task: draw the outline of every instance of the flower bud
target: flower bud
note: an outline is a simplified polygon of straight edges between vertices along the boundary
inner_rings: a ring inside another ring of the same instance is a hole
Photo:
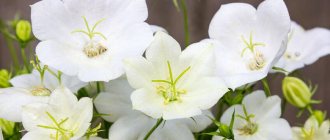
[[[310,90],[306,84],[301,80],[299,78],[293,77],[285,77],[283,80],[282,84],[282,88],[285,99],[290,103],[295,106],[299,108],[304,108],[308,105],[310,104],[311,100],[312,94]]]
[[[23,41],[24,42],[28,41],[30,39],[31,35],[31,25],[29,21],[24,20],[20,20],[16,25],[16,34],[19,40]]]
[[[326,117],[326,112],[323,112],[319,110],[317,110],[313,111],[313,114],[312,114],[316,119],[317,120],[319,125],[321,125]]]
[[[9,135],[13,135],[14,133],[14,131],[15,123],[7,120],[3,119],[0,118],[0,127],[5,134]],[[0,138],[1,140],[1,136]]]
[[[5,88],[10,86],[9,79],[10,81],[11,75],[7,70],[3,69],[1,70],[0,71],[0,88]]]

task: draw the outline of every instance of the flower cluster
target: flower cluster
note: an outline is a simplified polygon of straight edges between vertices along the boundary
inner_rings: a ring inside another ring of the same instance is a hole
[[[24,20],[13,20],[14,33],[1,23],[0,30],[9,41],[17,41],[20,47],[25,68],[19,66],[15,53],[13,54],[14,70],[10,72],[4,69],[0,71],[0,139],[49,140],[195,140],[330,140],[330,122],[326,117],[326,113],[313,108],[313,104],[318,104],[322,101],[313,99],[316,89],[313,85],[308,85],[295,74],[298,69],[313,63],[319,58],[330,54],[330,30],[323,28],[315,28],[307,31],[291,20],[286,6],[283,0],[265,0],[256,8],[246,3],[232,3],[221,6],[209,24],[209,38],[190,44],[188,32],[186,32],[186,44],[183,48],[164,28],[146,23],[148,15],[146,0],[43,0],[31,5],[31,22]],[[287,102],[299,109],[298,117],[307,111],[309,116],[304,126],[291,127],[288,121],[282,117]],[[282,88],[284,96],[272,95],[266,78],[271,74],[284,74]],[[33,60],[29,62],[29,58],[24,51],[35,38],[39,40]],[[187,19],[185,0],[172,0],[178,11],[183,10],[184,19]],[[256,90],[255,86],[258,82],[262,83],[264,90]],[[185,32],[189,28],[185,23]]]

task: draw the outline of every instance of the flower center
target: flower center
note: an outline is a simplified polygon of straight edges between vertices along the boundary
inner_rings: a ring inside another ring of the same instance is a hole
[[[35,96],[49,96],[51,93],[51,91],[43,86],[38,86],[34,87],[31,91],[32,95]]]
[[[59,140],[70,140],[70,138],[74,136],[74,134],[73,130],[70,130],[63,128],[63,124],[68,120],[68,118],[62,119],[59,120],[61,121],[57,121],[49,112],[46,112],[47,115],[52,122],[53,124],[48,126],[46,125],[37,125],[38,127],[46,129],[54,130],[55,132],[55,134],[50,134],[50,138],[52,139]]]
[[[298,60],[301,55],[299,52],[296,52],[292,53],[286,52],[284,55],[285,58],[289,60]]]
[[[237,115],[235,116],[246,121],[247,123],[247,124],[240,128],[238,128],[238,131],[241,133],[238,135],[252,135],[257,132],[258,128],[258,124],[256,124],[256,123],[252,121],[252,118],[256,117],[252,114],[248,114],[248,113],[246,109],[244,104],[243,107],[244,116],[240,115]]]
[[[264,47],[265,45],[264,43],[256,42],[253,41],[253,36],[251,31],[250,33],[249,40],[247,40],[243,37],[245,36],[241,36],[242,40],[244,43],[246,47],[242,50],[241,55],[242,58],[247,50],[251,52],[253,55],[253,59],[252,57],[248,63],[248,68],[253,71],[256,70],[258,70],[264,67],[265,65],[265,59],[262,53],[256,50],[255,48],[258,46]]]
[[[106,19],[102,19],[98,21],[91,27],[90,27],[88,22],[87,21],[86,17],[83,16],[84,21],[86,28],[86,30],[80,30],[82,29],[75,30],[71,33],[81,33],[87,35],[90,41],[84,46],[83,51],[87,56],[87,57],[91,58],[102,54],[108,50],[106,46],[99,42],[97,42],[94,40],[92,39],[96,36],[100,36],[103,40],[107,40],[107,38],[100,32],[95,31],[96,27],[102,22]]]
[[[314,140],[314,137],[315,131],[313,126],[310,130],[306,130],[305,128],[301,128],[303,133],[302,136],[304,139],[302,140]]]
[[[173,77],[172,69],[169,61],[167,61],[167,63],[169,74],[169,80],[152,80],[152,82],[157,83],[156,90],[157,90],[157,94],[160,94],[164,99],[164,103],[165,105],[175,101],[181,102],[182,101],[180,97],[181,94],[185,94],[188,92],[184,89],[178,89],[176,85],[180,78],[189,71],[191,67],[189,67],[184,70],[180,73],[178,77],[174,78]]]

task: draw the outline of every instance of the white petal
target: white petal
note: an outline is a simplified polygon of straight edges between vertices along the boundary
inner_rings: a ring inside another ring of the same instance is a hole
[[[33,103],[23,106],[22,111],[22,123],[23,125],[25,130],[30,131],[38,131],[38,130],[42,133],[47,132],[51,131],[49,130],[38,127],[38,125],[52,123],[51,120],[50,121],[47,115],[46,117],[46,112],[47,112],[49,108],[48,104],[42,103]]]
[[[106,140],[108,139],[104,139],[100,137],[89,137],[89,139],[86,138],[88,137],[84,137],[79,139],[80,140]]]
[[[124,61],[125,65],[125,69],[128,81],[130,85],[134,88],[139,88],[152,86],[152,82],[150,82],[154,79],[152,77],[156,74],[154,70],[154,66],[148,61],[145,58],[141,57],[137,57],[139,58],[131,59],[127,59]]]
[[[148,131],[148,127],[153,125],[152,122],[148,121],[150,120],[147,116],[141,115],[138,116],[134,115],[132,116],[128,116],[122,117],[115,122],[111,127],[109,131],[109,139],[114,140],[137,140],[139,136],[147,133]]]
[[[165,121],[165,124],[160,124],[165,126],[163,127],[158,127],[150,137],[150,140],[190,140],[194,139],[194,137],[191,131],[186,126],[179,124],[168,122],[166,123]],[[144,136],[145,135],[140,135],[140,139],[138,140],[142,140],[142,139]],[[148,128],[151,129],[151,128],[152,127]]]
[[[222,114],[220,121],[220,122],[225,124],[230,125],[230,124],[232,117],[233,112],[235,111],[235,112],[234,128],[241,128],[246,123],[245,120],[237,118],[238,117],[235,117],[236,115],[240,115],[244,116],[243,108],[242,105],[234,105],[230,107]]]
[[[253,113],[257,111],[266,100],[266,96],[264,91],[260,90],[256,90],[258,91],[255,91],[245,96],[242,102],[242,104],[244,104],[248,112],[252,113],[253,111]]]
[[[25,74],[17,76],[11,79],[10,82],[14,87],[21,88],[30,89],[31,87],[38,86],[41,84],[40,76],[38,72],[34,70],[31,74]]]
[[[20,122],[22,121],[21,116],[22,110],[22,106],[32,103],[41,102],[47,102],[49,98],[48,96],[33,96],[28,90],[19,88],[8,88],[4,89],[0,89],[0,107],[1,105],[0,112],[0,118],[3,118],[12,121],[16,122]]]
[[[178,58],[181,52],[181,50],[180,46],[176,40],[169,35],[163,32],[157,32],[149,48],[147,49],[146,54],[146,58],[150,61],[155,65],[159,66],[163,65],[166,66],[166,62],[169,61],[172,63],[173,63],[178,60]]]
[[[163,28],[163,27],[155,25],[150,25],[151,29],[153,32],[154,33],[161,31],[165,33],[169,33],[166,31],[167,30]]]
[[[190,85],[189,87],[185,88],[188,92],[185,94],[181,95],[182,100],[182,104],[189,104],[189,106],[193,107],[197,107],[200,109],[205,110],[210,108],[215,105],[218,101],[228,90],[223,81],[218,78],[214,77],[204,77],[206,78],[201,78]]]
[[[74,20],[81,15],[77,16],[72,15],[64,5],[62,1],[60,0],[43,0],[32,5],[31,8],[31,16],[33,33],[38,39],[43,40],[53,39],[61,41],[67,41],[67,40],[72,42],[75,41],[71,34],[73,30],[75,30],[74,26],[78,23]]]
[[[257,119],[264,119],[279,118],[281,115],[281,100],[279,96],[275,95],[274,96],[268,97],[266,101],[264,103],[260,105],[259,109],[255,112],[256,118]]]
[[[221,136],[214,136],[213,135],[212,140],[223,140],[225,138]]]
[[[78,100],[76,96],[68,89],[64,87],[59,87],[53,91],[50,96],[49,103],[53,108],[60,109],[60,112],[64,114],[71,114],[74,109],[75,106],[78,102]]]
[[[133,113],[131,102],[129,99],[130,99],[130,96],[125,95],[125,93],[122,94],[121,91],[117,91],[116,93],[110,93],[104,92],[100,93],[96,98],[95,97],[94,104],[98,112],[102,114],[109,114],[109,116],[107,115],[101,116],[106,120],[112,122],[113,122],[119,119],[119,118],[130,114]]]
[[[259,128],[257,133],[264,136],[264,139],[275,140],[292,140],[292,132],[289,124],[286,120],[282,119],[269,119],[262,122],[260,122],[259,125],[260,128]]]
[[[29,132],[27,133],[23,136],[21,140],[51,140],[51,139],[50,135],[44,134],[45,133],[35,132]]]
[[[163,98],[155,92],[151,92],[146,89],[138,89],[133,92],[131,96],[132,106],[133,104],[133,109],[141,111],[147,115],[152,117],[155,118],[161,118],[163,114],[164,107],[165,107]]]
[[[190,118],[183,119],[171,120],[171,122],[182,123],[185,125],[186,125],[190,128],[192,132],[199,132],[203,130],[209,126],[212,122],[210,118],[208,117],[213,117],[213,115],[211,111],[207,110],[203,111],[203,114]]]
[[[3,140],[3,136],[1,128],[0,129],[0,140]]]

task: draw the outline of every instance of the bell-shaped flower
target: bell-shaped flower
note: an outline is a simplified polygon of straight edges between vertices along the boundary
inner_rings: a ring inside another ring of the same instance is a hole
[[[36,49],[36,53],[40,61],[54,68],[59,70],[68,75],[77,75],[79,79],[86,82],[93,81],[108,81],[117,78],[124,73],[122,59],[129,57],[133,57],[142,55],[152,39],[152,31],[148,24],[144,22],[148,15],[147,7],[145,0],[43,0],[31,6],[32,10],[32,22],[33,32],[38,39],[41,40]]]
[[[314,117],[312,116],[306,121],[303,127],[294,127],[292,128],[293,136],[293,140],[329,140],[330,138],[330,132],[329,134],[330,126],[330,121],[328,120],[325,121],[321,123],[318,123],[318,120]]]
[[[252,5],[241,3],[235,3],[222,5],[211,21],[209,28],[209,33],[210,39],[204,40],[206,42],[216,45],[216,64],[217,74],[224,79],[228,86],[230,88],[234,89],[245,84],[257,81],[267,76],[269,71],[282,55],[286,49],[287,37],[290,30],[290,19],[287,8],[283,0],[265,0],[255,9]]]
[[[136,90],[132,93],[131,98],[133,106],[133,109],[141,111],[147,115],[156,118],[162,118],[166,120],[181,118],[187,118],[199,115],[205,110],[211,108],[228,90],[223,81],[216,76],[214,70],[214,55],[213,46],[208,46],[200,45],[199,43],[188,46],[182,53],[179,43],[166,33],[161,32],[157,32],[152,43],[146,52],[146,58],[140,57],[128,59],[124,60],[127,77],[130,84]]]
[[[235,115],[233,129],[234,136],[235,140],[291,140],[292,136],[291,129],[289,123],[284,119],[280,118],[281,112],[281,99],[277,95],[266,98],[264,91],[254,91],[254,92],[246,96],[243,100],[241,105],[236,105],[232,106],[226,110],[221,118],[221,122],[229,125],[232,118],[233,113],[235,110]],[[222,140],[222,138],[214,135],[213,140]]]
[[[155,125],[158,120],[145,115],[141,112],[132,109],[132,103],[130,99],[130,95],[135,90],[130,86],[125,78],[121,78],[109,82],[106,87],[106,92],[102,92],[95,98],[94,103],[97,110],[102,116],[105,120],[110,122],[114,122],[109,131],[109,140],[142,140],[154,125]],[[168,120],[159,125],[159,127],[153,132],[149,138],[149,140],[190,140],[194,139],[193,132],[199,132],[205,129],[209,125],[211,124],[211,120],[207,116],[212,116],[211,111],[203,111],[204,114],[190,118]]]
[[[86,97],[82,98],[78,101],[77,97],[68,89],[64,87],[59,87],[53,91],[49,98],[49,102],[45,103],[33,103],[23,106],[22,121],[25,130],[28,131],[23,137],[22,140],[76,140],[83,137],[90,125],[93,115],[93,106],[92,99]]]
[[[329,29],[317,27],[309,30],[306,30],[295,22],[292,22],[291,27],[291,31],[289,35],[288,44],[287,49],[284,54],[276,65],[276,67],[280,67],[289,72],[291,72],[298,69],[311,64],[318,60],[319,58],[327,55],[330,54],[330,31]]]
[[[46,70],[42,81],[42,79],[38,71],[34,70],[31,74],[26,74],[15,77],[9,81],[14,86],[12,87],[0,89],[0,118],[4,118],[8,120],[16,122],[20,122],[21,118],[22,106],[26,105],[30,103],[39,102],[47,102],[52,91],[58,87],[58,86],[62,85],[67,87],[74,92],[77,92],[80,88],[85,86],[88,83],[81,82],[78,78],[70,76],[64,75],[61,76],[61,85],[58,80],[59,79]]]

